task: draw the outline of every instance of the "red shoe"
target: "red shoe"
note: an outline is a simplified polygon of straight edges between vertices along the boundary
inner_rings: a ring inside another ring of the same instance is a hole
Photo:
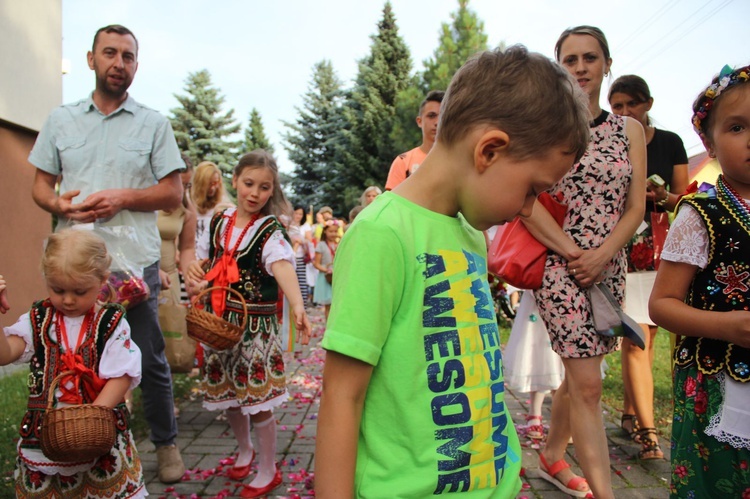
[[[562,459],[552,464],[551,466],[547,464],[543,454],[539,453],[540,467],[538,471],[539,477],[554,485],[563,492],[571,496],[586,498],[593,498],[592,490],[577,490],[582,483],[588,485],[585,477],[576,476],[572,478],[565,484],[556,478],[557,474],[571,466]]]
[[[240,493],[240,497],[248,499],[249,498],[255,498],[260,497],[266,495],[282,483],[282,476],[281,471],[277,469],[275,474],[271,482],[267,485],[263,487],[258,488],[247,485],[243,485],[243,488]]]
[[[240,481],[245,479],[249,474],[251,470],[251,466],[255,458],[255,450],[253,450],[250,462],[245,466],[238,467],[234,466],[226,472],[226,476],[234,480]]]

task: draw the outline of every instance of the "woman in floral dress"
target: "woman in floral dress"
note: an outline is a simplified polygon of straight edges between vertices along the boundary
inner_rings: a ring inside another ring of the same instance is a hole
[[[587,288],[598,282],[604,283],[621,303],[624,295],[626,264],[624,248],[643,218],[645,202],[645,143],[642,126],[635,120],[610,114],[599,107],[602,80],[609,73],[612,62],[605,36],[597,27],[580,26],[566,30],[560,37],[555,49],[557,59],[569,72],[588,96],[591,115],[591,140],[587,152],[562,180],[551,189],[552,194],[562,193],[568,211],[561,229],[538,202],[527,222],[532,233],[551,250],[547,259],[542,287],[535,292],[541,316],[548,330],[553,348],[563,359],[565,379],[553,399],[552,415],[547,445],[540,455],[540,476],[570,495],[586,497],[593,493],[598,499],[613,498],[609,465],[609,456],[600,403],[602,385],[600,369],[603,356],[619,347],[619,339],[600,335],[595,331]],[[566,446],[572,434],[577,455],[587,481],[573,474],[564,460]]]

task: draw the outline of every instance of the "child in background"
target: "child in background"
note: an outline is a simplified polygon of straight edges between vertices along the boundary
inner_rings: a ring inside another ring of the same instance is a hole
[[[694,103],[693,124],[711,158],[717,158],[722,170],[715,188],[683,197],[665,243],[649,306],[651,316],[657,324],[678,335],[673,355],[674,418],[671,441],[671,498],[750,497],[750,400],[750,266],[750,167],[750,65],[734,70],[726,66]]]
[[[325,318],[327,322],[329,314],[332,300],[332,282],[333,263],[339,239],[339,226],[337,222],[333,220],[325,221],[325,227],[321,234],[321,239],[316,248],[313,264],[319,272],[316,282],[313,300],[316,304],[324,306]]]
[[[442,104],[437,141],[418,170],[360,214],[336,253],[333,307],[322,345],[327,350],[316,446],[315,481],[317,497],[390,497],[421,498],[437,495],[467,498],[513,498],[520,489],[521,449],[505,403],[499,333],[487,280],[487,252],[482,231],[520,215],[528,216],[537,194],[553,186],[585,151],[589,136],[586,103],[569,74],[551,61],[518,45],[507,49],[482,52],[470,60],[455,74]]]
[[[129,417],[124,401],[125,391],[138,385],[141,374],[141,352],[130,338],[130,329],[121,305],[96,303],[99,291],[107,280],[111,259],[102,240],[89,231],[67,229],[48,237],[41,267],[50,297],[36,303],[0,336],[0,366],[12,363],[30,363],[28,409],[20,426],[20,438],[14,478],[17,497],[105,498],[110,497],[137,498],[147,496],[143,481],[141,464],[129,427]],[[116,441],[110,452],[90,462],[59,463],[49,460],[42,452],[40,445],[42,419],[44,415],[51,383],[56,376],[69,369],[77,372],[62,379],[56,391],[57,406],[92,404],[113,408],[116,423]]]
[[[232,183],[237,192],[237,207],[227,209],[215,215],[205,236],[209,239],[209,260],[191,264],[188,274],[190,280],[199,287],[211,286],[230,287],[240,293],[247,302],[248,315],[245,333],[236,347],[220,352],[205,346],[205,360],[203,369],[204,407],[210,410],[226,410],[227,418],[238,443],[239,454],[227,476],[240,481],[249,475],[255,452],[250,436],[251,419],[258,439],[258,471],[252,482],[239,493],[244,498],[261,497],[281,484],[282,476],[275,463],[276,447],[276,421],[271,410],[287,400],[287,394],[281,343],[276,315],[279,287],[288,300],[298,333],[298,340],[305,344],[309,341],[310,327],[296,276],[294,252],[277,217],[287,204],[279,183],[276,161],[262,149],[243,155],[234,169]],[[244,320],[242,303],[225,290],[213,290],[206,309],[239,326]],[[202,269],[207,263],[211,270],[207,273]]]
[[[505,385],[516,393],[530,393],[530,406],[526,421],[525,434],[528,439],[539,440],[544,439],[544,430],[542,414],[542,407],[546,393],[556,391],[563,381],[564,369],[560,356],[553,351],[546,327],[540,317],[533,290],[525,290],[522,294],[508,342],[504,351],[504,369]]]

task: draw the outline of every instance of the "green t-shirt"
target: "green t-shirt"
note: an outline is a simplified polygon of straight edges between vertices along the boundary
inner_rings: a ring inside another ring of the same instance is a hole
[[[499,333],[487,279],[485,238],[462,218],[442,216],[387,191],[359,215],[340,243],[334,264],[333,303],[322,347],[374,365],[365,400],[359,435],[354,493],[358,497],[418,498],[462,492],[461,498],[514,498],[520,489],[521,449],[515,429],[505,404]]]

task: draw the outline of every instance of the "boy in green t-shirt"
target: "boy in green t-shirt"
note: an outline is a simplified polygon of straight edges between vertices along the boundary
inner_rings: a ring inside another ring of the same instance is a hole
[[[521,45],[483,53],[468,61],[454,76],[442,104],[437,142],[418,170],[393,191],[380,196],[358,216],[338,248],[334,266],[333,304],[322,345],[327,351],[316,448],[316,497],[421,498],[433,495],[450,496],[460,492],[462,498],[514,498],[520,488],[521,451],[513,423],[505,405],[499,335],[487,279],[487,251],[481,230],[531,213],[537,195],[555,184],[584,152],[589,138],[587,101],[566,71],[540,54],[529,53]]]

